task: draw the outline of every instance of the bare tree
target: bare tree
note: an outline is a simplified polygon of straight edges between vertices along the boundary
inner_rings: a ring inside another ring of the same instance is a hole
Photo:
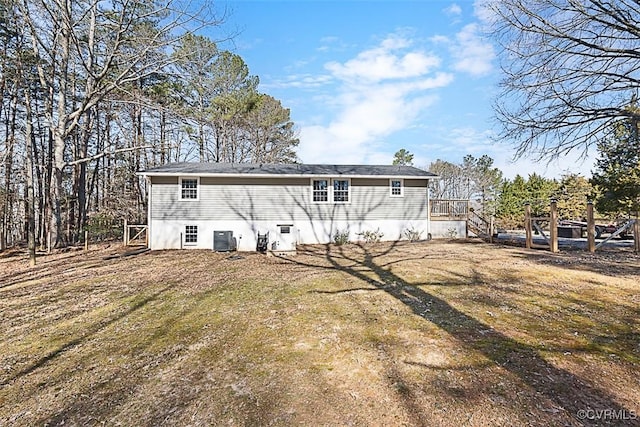
[[[277,100],[257,92],[258,78],[249,74],[247,66],[240,57],[227,51],[217,51],[216,42],[196,35],[202,25],[218,26],[224,21],[192,7],[207,8],[211,1],[165,0],[0,0],[0,251],[27,241],[34,256],[36,245],[75,243],[88,230],[93,239],[116,237],[122,219],[144,222],[147,187],[136,175],[136,171],[167,162],[194,160],[204,151],[206,160],[231,161],[295,161],[296,136],[288,112]],[[191,79],[203,77],[197,69],[187,76],[180,68],[202,65],[207,91],[194,109],[184,108],[186,88],[194,91]],[[191,137],[190,127],[204,118],[209,123],[196,141]],[[194,55],[202,54],[202,64],[194,64]]]
[[[430,189],[431,197],[435,199],[470,199],[472,192],[471,187],[472,185],[471,178],[460,165],[438,159],[429,165],[428,170],[438,176],[438,180],[430,180]]]
[[[22,0],[21,11],[31,38],[34,57],[39,58],[38,73],[41,88],[50,95],[45,111],[46,118],[52,137],[53,155],[50,191],[52,208],[50,229],[54,243],[61,243],[62,230],[61,205],[63,197],[63,170],[70,165],[68,156],[73,136],[90,130],[93,111],[97,104],[112,92],[125,91],[141,79],[162,70],[174,60],[166,52],[184,36],[184,28],[196,29],[201,24],[217,25],[218,21],[209,18],[202,11],[190,11],[176,0],[159,1],[153,0],[136,1],[124,0],[109,2],[70,0]],[[85,156],[84,150],[77,150],[77,155]],[[71,161],[79,160],[72,155]]]
[[[504,75],[500,85],[501,91],[495,103],[496,116],[501,128],[500,139],[517,144],[517,157],[526,156],[549,159],[577,150],[583,155],[611,129],[614,122],[627,119],[640,119],[637,111],[627,108],[636,97],[640,84],[640,3],[636,0],[486,0],[483,4],[487,9],[493,34],[501,48],[501,64]]]

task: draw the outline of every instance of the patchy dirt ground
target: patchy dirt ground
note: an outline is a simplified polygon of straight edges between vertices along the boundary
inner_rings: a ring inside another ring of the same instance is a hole
[[[591,255],[580,252],[554,254],[471,241],[458,240],[357,246],[309,246],[288,259],[254,254],[221,254],[208,251],[164,251],[121,257],[124,249],[115,245],[43,256],[31,269],[23,253],[0,254],[0,426],[104,425],[169,426],[229,425],[524,426],[640,425],[640,257],[624,251]]]

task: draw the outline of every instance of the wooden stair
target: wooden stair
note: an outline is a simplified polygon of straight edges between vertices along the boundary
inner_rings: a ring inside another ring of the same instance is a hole
[[[494,226],[493,221],[488,220],[473,211],[469,211],[468,214],[466,223],[467,233],[468,238],[470,233],[484,240],[492,240],[493,234],[493,230]]]

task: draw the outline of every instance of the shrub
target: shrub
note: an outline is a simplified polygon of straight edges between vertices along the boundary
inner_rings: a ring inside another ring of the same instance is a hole
[[[378,228],[374,231],[370,230],[366,230],[356,234],[359,235],[365,243],[379,243],[384,235]]]
[[[337,229],[335,233],[333,239],[334,243],[339,246],[343,245],[349,242],[349,235],[350,233],[348,229],[342,230]]]
[[[410,228],[408,228],[403,231],[403,236],[404,234],[405,238],[411,242],[413,242],[421,240],[422,236],[422,230],[417,230],[413,228],[413,226]]]
[[[107,213],[101,213],[97,213],[90,216],[84,229],[89,233],[89,238],[94,241],[101,241],[115,239],[122,239],[123,235],[123,230],[122,219],[116,217]]]

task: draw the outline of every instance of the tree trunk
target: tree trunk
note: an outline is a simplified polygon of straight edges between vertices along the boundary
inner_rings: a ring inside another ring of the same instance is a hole
[[[61,53],[59,61],[60,66],[59,70],[58,89],[58,102],[56,124],[53,130],[53,170],[50,189],[52,212],[50,228],[51,237],[51,241],[54,247],[62,246],[64,242],[62,239],[62,217],[61,206],[63,195],[63,172],[65,165],[64,153],[67,134],[67,121],[69,116],[67,110],[67,105],[70,49],[70,41],[72,29],[70,21],[71,17],[70,4],[65,4],[62,13],[60,36]]]
[[[30,93],[28,87],[25,93],[26,122],[25,126],[26,176],[26,202],[27,236],[30,265],[35,267],[36,263],[35,212],[34,204],[35,200],[34,187],[33,147],[35,143],[32,127],[32,113]]]
[[[16,87],[12,96],[10,113],[11,117],[7,124],[5,170],[5,184],[4,182],[5,194],[4,200],[2,203],[3,208],[2,217],[2,223],[0,226],[0,250],[6,249],[10,240],[10,224],[12,216],[13,204],[12,178],[13,172],[14,150],[16,135],[18,94]]]

